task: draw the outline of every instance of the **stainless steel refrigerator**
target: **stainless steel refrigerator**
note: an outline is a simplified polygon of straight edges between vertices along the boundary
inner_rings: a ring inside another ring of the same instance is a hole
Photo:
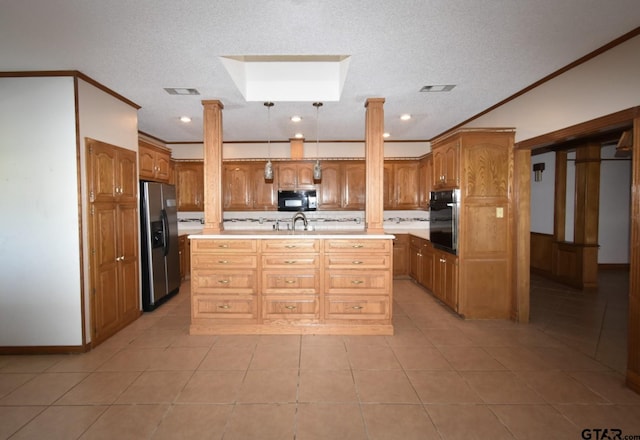
[[[180,279],[178,240],[176,192],[175,186],[161,183],[141,181],[140,183],[142,279],[142,302],[144,312],[153,310],[173,295],[179,291]]]

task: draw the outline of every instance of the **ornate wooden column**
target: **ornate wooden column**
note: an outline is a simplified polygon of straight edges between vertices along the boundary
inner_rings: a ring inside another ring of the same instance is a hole
[[[631,206],[630,267],[629,309],[628,332],[628,360],[626,382],[629,387],[640,394],[640,116],[635,116],[633,126],[632,169]]]
[[[203,233],[208,233],[212,234],[219,233],[223,228],[222,193],[222,114],[223,104],[217,100],[206,100],[202,102],[203,106],[204,144],[204,196],[205,200],[204,205],[205,223]]]
[[[384,212],[383,197],[384,140],[383,136],[384,130],[384,114],[383,105],[386,99],[382,98],[369,98],[365,104],[366,111],[365,126],[366,197],[365,220],[365,227],[367,232],[376,233],[383,233]]]

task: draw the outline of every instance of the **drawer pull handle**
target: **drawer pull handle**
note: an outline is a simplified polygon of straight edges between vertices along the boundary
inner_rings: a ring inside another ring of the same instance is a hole
[[[284,307],[289,310],[293,310],[296,309],[296,306],[290,305]]]
[[[283,262],[286,264],[295,264],[296,262],[296,260],[287,260]]]
[[[355,248],[361,248],[365,247],[361,244],[356,244],[351,247]]]
[[[354,260],[353,262],[352,260],[352,264],[358,265],[363,264],[363,261],[358,260]]]
[[[229,280],[218,280],[218,283],[223,284],[229,284]]]
[[[294,284],[295,282],[295,280],[286,280],[285,283],[288,284]]]
[[[296,245],[285,245],[285,248],[290,249],[296,248]]]
[[[353,284],[358,285],[363,284],[363,281],[359,280],[354,280],[350,282]]]
[[[217,246],[220,248],[227,248],[230,246],[227,244],[221,244]]]
[[[230,305],[226,304],[224,305],[219,305],[218,307],[221,309],[230,309],[231,307]]]
[[[228,264],[228,260],[218,260],[218,263],[221,264]]]
[[[352,309],[359,310],[363,309],[365,307],[361,306],[352,306]]]

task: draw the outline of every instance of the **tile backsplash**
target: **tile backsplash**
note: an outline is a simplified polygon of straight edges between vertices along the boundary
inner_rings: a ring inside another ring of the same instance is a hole
[[[224,212],[224,230],[272,230],[278,225],[281,230],[291,228],[291,221],[295,213],[291,212],[263,211],[236,211],[232,212]],[[304,213],[308,220],[309,227],[315,230],[364,230],[365,211],[306,211]],[[428,219],[430,214],[426,211],[384,211],[384,229],[428,229]],[[178,216],[180,229],[200,228],[204,213],[200,212],[179,212]]]

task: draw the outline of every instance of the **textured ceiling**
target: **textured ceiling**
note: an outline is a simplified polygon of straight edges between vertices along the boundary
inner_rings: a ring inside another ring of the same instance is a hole
[[[385,129],[391,133],[391,140],[428,140],[637,27],[640,23],[640,11],[637,0],[237,0],[169,0],[0,0],[0,71],[77,70],[141,106],[139,113],[139,130],[168,142],[202,141],[202,99],[220,99],[224,105],[223,132],[224,141],[267,140],[267,112],[261,102],[246,102],[220,61],[219,56],[262,55],[351,55],[350,65],[340,102],[326,102],[320,112],[320,140],[360,140],[364,138],[364,101],[370,97],[385,97]],[[316,140],[316,111],[310,102],[277,102],[271,113],[271,140],[287,140],[302,131],[307,140]],[[197,88],[201,96],[178,96],[166,94],[165,87]],[[421,87],[434,84],[456,84],[449,93],[419,93]],[[193,122],[187,126],[177,120],[182,115],[192,116]],[[398,120],[402,112],[414,115],[408,123]],[[304,118],[296,125],[288,118],[296,113]]]

